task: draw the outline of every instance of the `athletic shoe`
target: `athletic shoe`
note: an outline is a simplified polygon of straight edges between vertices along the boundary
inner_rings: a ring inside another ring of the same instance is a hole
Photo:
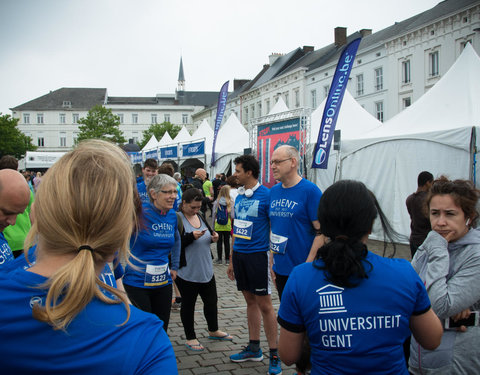
[[[229,260],[226,260],[225,263],[225,265],[229,266],[228,265],[230,264]]]
[[[179,310],[181,307],[181,302],[175,302],[175,300],[172,304],[172,309],[175,310]]]
[[[215,264],[222,264],[222,260],[221,259],[217,259],[215,262]]]
[[[260,349],[256,352],[251,351],[250,349],[250,345],[247,345],[249,346],[243,348],[243,349],[240,353],[231,355],[230,358],[232,362],[236,362],[255,361],[262,361],[263,357],[262,350]]]
[[[277,375],[282,374],[281,362],[278,356],[276,355],[274,355],[270,357],[269,371],[269,375]]]

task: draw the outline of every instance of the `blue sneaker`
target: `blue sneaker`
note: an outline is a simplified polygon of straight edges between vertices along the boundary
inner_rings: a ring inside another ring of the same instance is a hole
[[[242,351],[240,353],[231,355],[230,358],[232,362],[236,362],[255,361],[262,361],[263,359],[263,354],[261,349],[260,349],[256,352],[251,351],[250,349],[250,345],[244,347]]]
[[[276,355],[274,355],[270,357],[269,371],[268,374],[271,375],[278,375],[282,374],[281,362],[278,356]]]

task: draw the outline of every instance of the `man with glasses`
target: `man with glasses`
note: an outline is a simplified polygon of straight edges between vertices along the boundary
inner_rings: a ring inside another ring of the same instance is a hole
[[[285,145],[277,148],[273,153],[270,161],[273,177],[280,182],[271,188],[269,215],[271,224],[270,243],[270,249],[274,259],[272,276],[275,281],[280,300],[281,299],[284,287],[293,268],[301,263],[313,261],[319,248],[323,245],[324,237],[318,233],[320,226],[317,215],[317,210],[322,193],[318,187],[298,174],[300,153],[292,146]]]

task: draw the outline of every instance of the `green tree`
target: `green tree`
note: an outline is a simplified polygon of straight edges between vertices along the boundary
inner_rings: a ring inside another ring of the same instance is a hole
[[[34,151],[37,147],[31,143],[33,138],[27,136],[20,131],[17,126],[19,120],[14,118],[7,114],[3,115],[0,112],[0,158],[4,155],[11,155],[19,159],[23,158],[27,151]]]
[[[98,105],[91,108],[85,118],[81,118],[78,122],[80,124],[79,128],[80,132],[77,139],[77,143],[86,139],[101,139],[110,141],[120,145],[126,143],[126,141],[121,130],[119,129],[120,121],[119,117],[113,114],[111,109],[108,109],[100,105]]]
[[[167,130],[172,139],[175,138],[180,131],[182,127],[178,125],[174,125],[167,121],[160,124],[152,124],[147,130],[143,132],[143,138],[139,145],[141,150],[148,142],[152,135],[155,135],[156,139],[159,140],[163,137]]]

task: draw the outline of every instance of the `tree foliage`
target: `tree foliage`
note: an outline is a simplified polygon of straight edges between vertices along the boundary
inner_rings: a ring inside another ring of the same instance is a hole
[[[100,105],[98,105],[91,108],[85,118],[81,118],[78,122],[80,124],[79,129],[80,130],[76,143],[86,139],[101,139],[110,141],[119,145],[126,143],[126,139],[124,137],[122,132],[119,127],[120,123],[119,117],[113,114],[111,109],[108,109]]]
[[[0,112],[0,158],[4,155],[11,155],[18,159],[24,158],[26,151],[33,151],[38,148],[32,144],[32,138],[25,135],[17,128],[18,119],[13,118],[8,114],[2,115]]]
[[[159,140],[163,137],[167,130],[172,139],[175,138],[180,131],[182,126],[172,124],[172,123],[166,121],[160,124],[152,124],[147,130],[143,132],[143,138],[139,145],[140,149],[144,147],[153,135],[155,135],[156,139]]]

